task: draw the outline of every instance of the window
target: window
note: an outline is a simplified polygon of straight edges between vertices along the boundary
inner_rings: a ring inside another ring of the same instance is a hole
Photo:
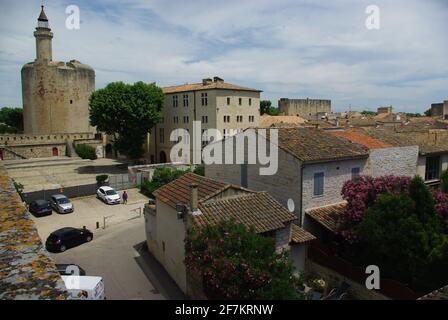
[[[189,116],[184,116],[183,119],[184,124],[185,123],[189,123]]]
[[[183,97],[183,105],[184,107],[188,107],[189,105],[189,99],[188,94],[184,94]]]
[[[242,103],[242,98],[239,98],[239,104],[241,107]]]
[[[249,98],[249,106],[253,105],[252,104],[252,100],[253,99]]]
[[[227,97],[227,105],[230,105],[230,97]]]
[[[249,122],[254,122],[254,116],[249,116]]]
[[[206,129],[202,129],[201,132],[202,130],[201,138],[202,136],[201,141],[202,139],[202,147],[206,147],[204,146],[207,145],[208,141],[208,136],[207,132],[208,133]]]
[[[241,115],[237,115],[236,120],[238,122],[243,122],[243,116]]]
[[[173,123],[178,124],[179,122],[178,116],[174,116],[173,119]]]
[[[224,138],[225,138],[229,137],[230,133],[229,135],[229,129],[223,129],[223,134]]]
[[[202,123],[208,123],[208,116],[202,116]]]
[[[319,196],[324,194],[324,174],[323,172],[319,172],[314,174],[314,194],[315,196]]]
[[[426,181],[431,180],[439,179],[440,175],[440,156],[435,156],[433,157],[426,157],[426,162],[425,179]]]
[[[186,143],[187,143],[188,140],[189,142],[190,137],[189,133],[189,129],[185,129],[183,138],[183,142]]]
[[[159,128],[159,139],[160,143],[164,143],[164,128]]]
[[[225,123],[229,123],[230,121],[230,116],[226,115],[224,117],[224,121]]]
[[[353,179],[359,177],[360,173],[360,169],[359,167],[355,167],[351,169],[352,180]]]
[[[207,95],[209,94],[205,93],[201,93],[201,105],[203,106],[207,106],[208,104],[208,97]]]
[[[176,95],[175,94],[172,98],[172,103],[173,107],[178,107],[178,96]]]
[[[248,166],[245,162],[244,164],[241,164],[240,177],[240,183],[243,188],[247,188],[248,186]]]

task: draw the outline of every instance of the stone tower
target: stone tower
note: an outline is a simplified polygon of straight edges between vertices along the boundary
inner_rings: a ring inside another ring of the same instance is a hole
[[[49,22],[43,7],[38,18],[38,24],[34,35],[36,39],[36,57],[35,61],[24,65],[21,72],[22,80],[22,92],[24,115],[24,134],[86,133],[95,131],[89,124],[89,97],[95,89],[95,71],[90,67],[75,60],[66,63],[52,60],[52,42],[53,34],[49,26]]]

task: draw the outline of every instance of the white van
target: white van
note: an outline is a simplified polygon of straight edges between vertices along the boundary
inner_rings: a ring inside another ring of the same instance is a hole
[[[74,275],[72,276],[61,276],[64,282],[66,287],[69,294],[69,299],[78,300],[105,300],[105,292],[104,283],[102,277],[90,276],[78,276]]]

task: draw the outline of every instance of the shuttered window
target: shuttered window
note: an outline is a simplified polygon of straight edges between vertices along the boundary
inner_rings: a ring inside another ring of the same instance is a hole
[[[323,195],[324,193],[324,174],[323,172],[319,172],[314,174],[314,195],[316,196]]]

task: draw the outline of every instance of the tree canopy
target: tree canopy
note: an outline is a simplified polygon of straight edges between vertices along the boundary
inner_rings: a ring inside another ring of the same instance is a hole
[[[274,116],[279,114],[279,112],[278,108],[272,107],[272,102],[268,100],[264,100],[260,101],[260,115],[261,115],[265,114]]]
[[[5,107],[0,110],[0,133],[23,133],[23,108],[13,108]]]
[[[146,84],[142,82],[138,82],[133,84],[126,84],[122,82],[114,82],[109,84],[105,88],[95,91],[90,98],[90,122],[92,126],[96,126],[98,130],[114,137],[114,145],[115,149],[133,159],[139,159],[143,154],[142,146],[146,135],[161,119],[161,112],[164,100],[164,95],[161,88],[153,84]]]
[[[186,241],[186,254],[185,263],[189,271],[198,273],[202,276],[204,292],[209,299],[299,299],[303,297],[297,293],[295,286],[295,279],[292,272],[293,268],[286,253],[275,253],[275,239],[258,235],[255,231],[233,221],[222,221],[216,225],[203,227],[193,227],[189,229]]]

